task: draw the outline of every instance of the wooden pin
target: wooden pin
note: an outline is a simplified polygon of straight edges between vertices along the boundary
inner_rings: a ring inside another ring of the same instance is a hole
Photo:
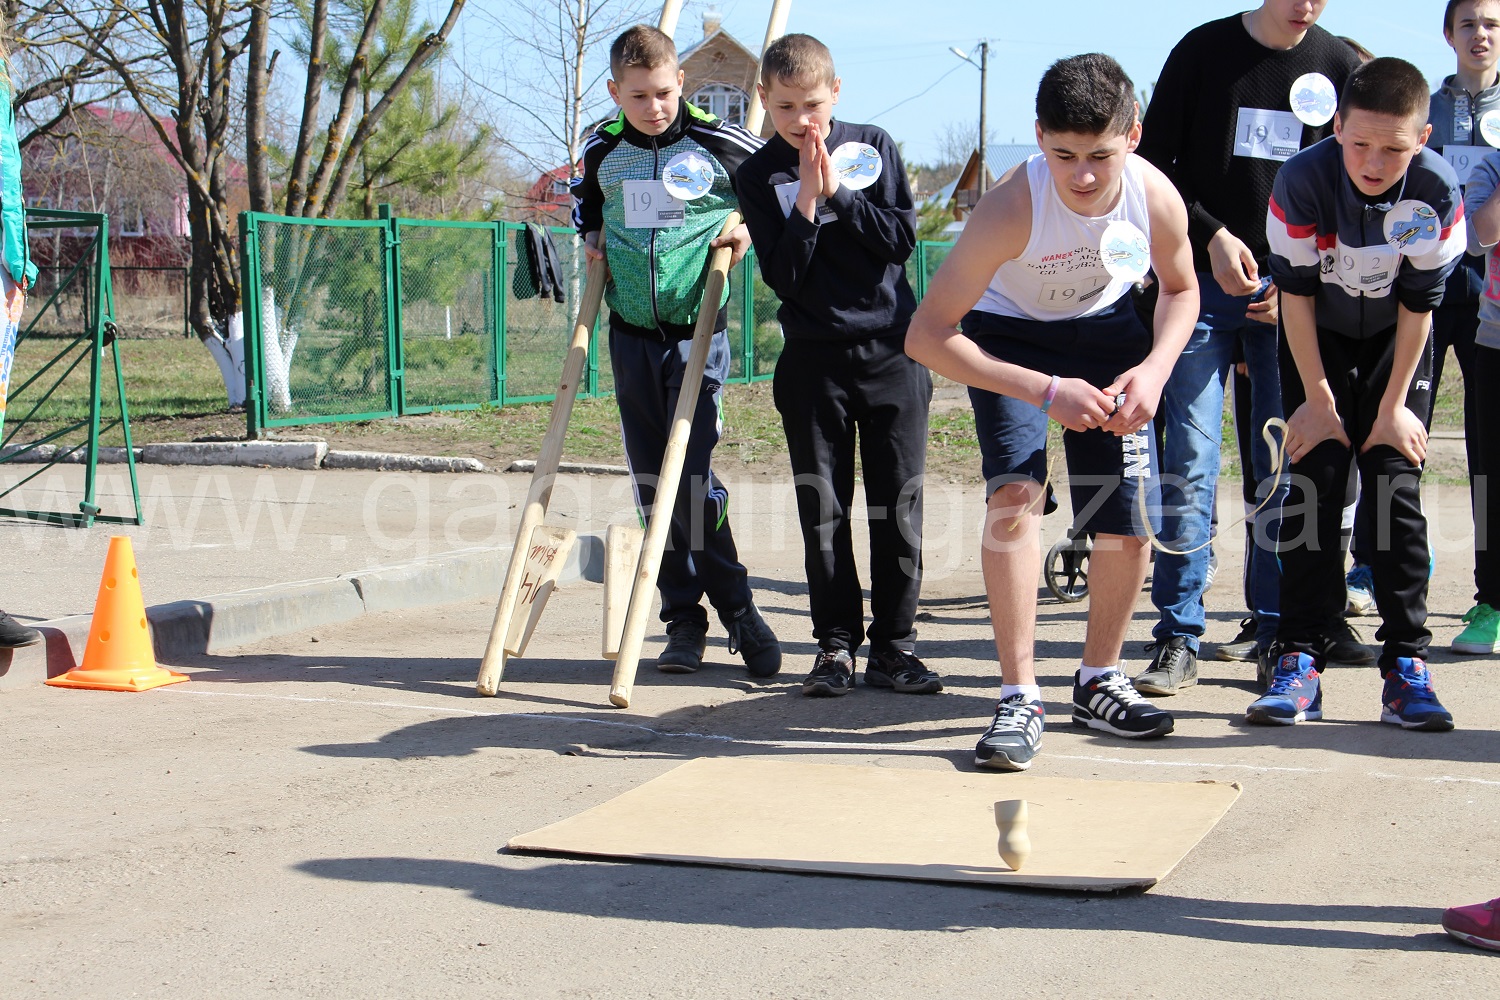
[[[996,824],[999,832],[998,851],[1005,864],[1014,871],[1020,871],[1028,859],[1031,852],[1031,843],[1028,832],[1028,805],[1026,800],[1007,800],[995,802],[994,807]]]

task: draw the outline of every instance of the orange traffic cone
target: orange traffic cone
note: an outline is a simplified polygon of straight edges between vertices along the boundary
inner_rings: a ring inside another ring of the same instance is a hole
[[[54,686],[103,690],[140,691],[189,680],[188,676],[165,669],[156,664],[130,538],[125,536],[112,536],[110,542],[82,665],[44,683]]]

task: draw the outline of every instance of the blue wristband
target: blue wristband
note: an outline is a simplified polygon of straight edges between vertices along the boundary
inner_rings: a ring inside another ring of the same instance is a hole
[[[1060,383],[1060,376],[1053,375],[1040,407],[1043,414],[1047,414],[1056,397]]]

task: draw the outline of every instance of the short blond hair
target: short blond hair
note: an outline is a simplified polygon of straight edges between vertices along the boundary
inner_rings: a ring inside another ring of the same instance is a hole
[[[610,61],[612,78],[618,82],[623,72],[631,68],[657,69],[661,66],[677,66],[677,52],[672,38],[658,29],[645,25],[634,25],[616,38],[610,49]]]
[[[761,66],[761,84],[768,87],[774,80],[789,85],[811,87],[821,84],[831,86],[836,78],[834,62],[830,51],[826,45],[814,37],[806,34],[789,34],[778,39],[765,49]]]

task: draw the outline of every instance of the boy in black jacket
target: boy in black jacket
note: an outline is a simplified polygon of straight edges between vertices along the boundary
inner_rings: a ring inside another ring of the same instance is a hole
[[[781,299],[779,317],[786,340],[774,377],[774,398],[787,436],[805,551],[813,631],[820,650],[802,691],[813,696],[840,696],[852,690],[856,653],[867,634],[871,643],[864,683],[905,693],[940,692],[941,680],[914,655],[914,618],[920,589],[922,492],[931,380],[926,369],[905,355],[905,334],[916,303],[903,268],[916,243],[913,200],[899,152],[880,128],[832,120],[840,86],[828,48],[810,36],[792,33],[774,42],[764,53],[759,92],[778,133],[741,165],[737,190],[765,280]],[[871,623],[867,631],[851,536],[856,438],[860,449],[871,544]]]

